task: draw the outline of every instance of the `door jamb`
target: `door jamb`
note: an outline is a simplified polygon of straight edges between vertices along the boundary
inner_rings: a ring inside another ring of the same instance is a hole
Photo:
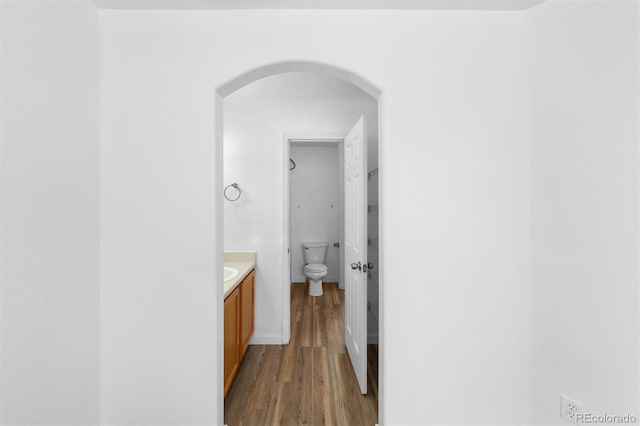
[[[311,142],[334,143],[344,142],[345,133],[284,133],[283,138],[284,152],[283,163],[283,243],[283,251],[282,274],[283,281],[282,292],[282,343],[287,345],[290,341],[291,333],[291,271],[290,256],[291,252],[290,241],[290,173],[289,169],[290,149],[291,142]]]

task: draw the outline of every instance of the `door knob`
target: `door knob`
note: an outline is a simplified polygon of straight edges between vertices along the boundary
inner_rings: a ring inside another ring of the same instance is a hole
[[[354,270],[362,270],[362,265],[360,261],[356,262],[358,263],[351,263],[351,268]]]

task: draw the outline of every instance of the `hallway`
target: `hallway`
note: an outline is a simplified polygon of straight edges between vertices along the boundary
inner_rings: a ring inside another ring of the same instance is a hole
[[[377,401],[372,391],[367,395],[360,394],[344,343],[344,291],[339,290],[336,283],[323,283],[324,294],[320,297],[309,297],[307,284],[292,284],[291,318],[292,322],[290,345],[251,345],[225,400],[225,423],[231,426],[245,425],[252,426],[277,424],[288,425],[336,425],[368,426],[377,423]],[[369,374],[370,379],[369,388],[377,388],[371,382],[373,374]]]

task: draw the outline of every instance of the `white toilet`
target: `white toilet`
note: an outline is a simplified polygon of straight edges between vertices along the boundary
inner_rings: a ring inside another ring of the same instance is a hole
[[[305,265],[304,268],[304,275],[309,279],[309,296],[321,296],[323,293],[322,284],[322,280],[327,274],[327,267],[325,264],[329,242],[304,242],[302,244],[303,256]]]

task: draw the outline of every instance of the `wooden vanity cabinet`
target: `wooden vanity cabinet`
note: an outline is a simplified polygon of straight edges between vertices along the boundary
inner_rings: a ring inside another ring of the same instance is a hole
[[[255,272],[252,270],[243,280],[224,300],[224,395],[226,395],[233,381],[248,347],[249,342],[253,334],[254,326],[254,304]]]
[[[226,396],[237,371],[239,365],[240,351],[240,346],[238,330],[240,321],[239,288],[235,288],[224,301],[224,395]]]
[[[253,270],[243,281],[239,286],[240,292],[240,361],[244,357],[254,330],[254,289],[255,273]]]

